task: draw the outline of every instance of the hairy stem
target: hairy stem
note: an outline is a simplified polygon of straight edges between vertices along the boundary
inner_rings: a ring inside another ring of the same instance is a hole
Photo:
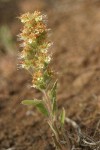
[[[54,144],[57,150],[66,150],[67,144],[65,136],[63,134],[62,129],[60,132],[60,128],[58,126],[57,122],[58,122],[57,118],[57,114],[54,114],[53,116],[52,111],[52,105],[51,100],[48,95],[46,91],[45,90],[43,91],[42,92],[44,96],[44,100],[45,104],[46,105],[49,112],[50,119],[49,117],[48,119],[48,123],[51,129],[53,134],[52,139],[53,137]],[[61,144],[61,138],[63,142]]]

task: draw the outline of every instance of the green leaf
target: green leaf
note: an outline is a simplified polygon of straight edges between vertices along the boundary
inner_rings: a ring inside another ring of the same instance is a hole
[[[52,103],[52,110],[54,114],[57,109],[56,94],[57,84],[57,79],[53,86],[50,92],[50,96]]]
[[[21,103],[25,105],[31,105],[36,106],[36,108],[46,116],[48,116],[48,112],[43,103],[43,101],[35,99],[33,100],[23,100]]]
[[[51,90],[51,99],[52,101],[56,100],[56,95],[57,83],[57,79],[53,86]]]
[[[61,113],[60,116],[60,121],[63,126],[65,122],[65,109],[63,108]]]

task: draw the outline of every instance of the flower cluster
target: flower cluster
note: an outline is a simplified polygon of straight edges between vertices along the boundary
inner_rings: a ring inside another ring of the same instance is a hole
[[[19,45],[22,47],[21,55],[20,53],[21,62],[20,60],[21,67],[26,69],[30,72],[31,72],[33,79],[33,84],[32,86],[38,89],[45,89],[47,84],[51,80],[53,72],[52,71],[50,68],[51,55],[49,54],[48,53],[48,49],[52,44],[52,43],[48,41],[48,33],[49,29],[47,29],[46,22],[46,15],[42,15],[39,11],[35,11],[34,13],[26,13],[22,15],[19,17],[22,23],[23,23],[23,27],[20,34],[18,35],[19,39],[23,42]]]

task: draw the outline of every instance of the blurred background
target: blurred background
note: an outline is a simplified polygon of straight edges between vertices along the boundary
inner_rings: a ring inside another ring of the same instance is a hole
[[[18,51],[20,50],[19,43],[16,35],[18,35],[22,26],[18,18],[22,13],[29,12],[35,12],[33,11],[38,10],[48,15],[48,27],[52,29],[51,39],[55,45],[51,49],[53,56],[53,66],[58,73],[59,82],[58,91],[58,101],[59,111],[63,105],[66,111],[66,115],[78,123],[84,133],[89,136],[96,140],[100,140],[100,0],[32,0],[0,0],[0,150],[53,150],[50,133],[49,129],[45,122],[45,118],[38,112],[32,107],[25,107],[20,104],[21,100],[26,99],[31,99],[34,97],[41,98],[41,93],[34,89],[30,88],[31,82],[31,78],[28,73],[24,70],[19,70],[17,66],[18,62]],[[74,131],[70,130],[70,134],[73,134]]]

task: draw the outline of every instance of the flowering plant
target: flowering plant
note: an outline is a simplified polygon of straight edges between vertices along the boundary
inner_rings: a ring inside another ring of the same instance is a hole
[[[57,150],[65,150],[68,145],[68,137],[66,137],[64,129],[65,115],[65,111],[63,107],[62,111],[58,117],[58,111],[56,97],[57,81],[56,77],[56,73],[52,70],[51,65],[51,55],[48,50],[49,48],[52,44],[48,39],[48,35],[49,29],[47,29],[47,23],[46,25],[47,20],[46,15],[42,15],[40,11],[36,11],[33,13],[26,13],[22,15],[19,17],[22,23],[23,23],[23,27],[20,34],[18,36],[21,41],[22,41],[21,46],[23,48],[20,54],[21,59],[20,62],[21,67],[24,68],[29,71],[29,72],[32,76],[32,87],[33,87],[39,90],[43,93],[43,99],[41,100],[33,99],[35,100],[24,100],[23,99],[22,104],[29,105],[33,105],[47,117],[47,122],[50,127],[53,134],[52,139],[53,137],[54,145]]]

